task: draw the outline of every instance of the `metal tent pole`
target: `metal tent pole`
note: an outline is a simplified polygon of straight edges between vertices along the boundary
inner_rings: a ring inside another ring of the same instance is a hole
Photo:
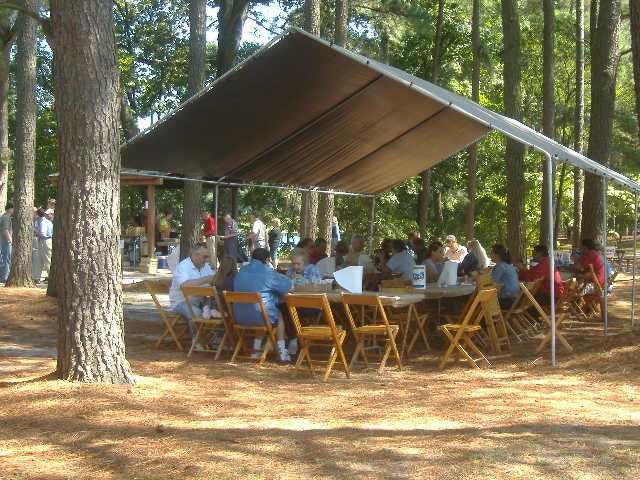
[[[607,257],[606,252],[608,231],[607,230],[607,189],[608,185],[607,178],[604,176],[602,181],[603,185],[602,201],[603,205],[603,219],[602,217],[604,231],[603,240],[603,249],[602,251],[603,257],[604,277],[602,293],[603,298],[602,305],[602,312],[601,312],[604,325],[604,336],[608,337],[608,297],[607,293],[608,285],[607,272],[606,274]]]
[[[373,254],[374,250],[374,228],[375,214],[376,196],[373,196],[372,199],[371,215],[370,232],[369,250],[369,254]]]
[[[631,315],[632,327],[636,327],[635,309],[636,287],[636,270],[637,248],[638,224],[638,193],[636,190],[634,193],[635,197],[634,204],[634,225],[633,248],[633,255],[632,278],[632,298]]]
[[[546,180],[547,186],[547,215],[550,243],[548,247],[550,262],[550,272],[549,276],[550,288],[550,308],[551,330],[551,360],[553,366],[557,366],[556,349],[556,321],[555,298],[555,257],[554,246],[555,240],[554,229],[553,200],[554,192],[552,175],[548,175]],[[541,152],[544,154],[548,172],[553,172],[553,163],[551,155],[547,152]]]

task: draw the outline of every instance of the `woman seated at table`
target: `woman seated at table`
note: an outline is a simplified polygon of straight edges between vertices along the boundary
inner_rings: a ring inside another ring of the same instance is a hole
[[[292,251],[290,258],[293,266],[287,270],[286,275],[288,278],[292,279],[294,284],[307,284],[320,283],[322,279],[322,275],[316,266],[310,263],[310,257],[308,252],[304,249],[297,248]]]
[[[550,305],[550,258],[546,245],[539,244],[534,246],[532,255],[537,264],[528,269],[521,263],[516,265],[518,272],[519,279],[525,282],[531,282],[540,278],[543,279],[538,291],[535,296],[536,300],[542,305]],[[564,286],[558,269],[554,267],[554,293],[556,302],[564,290]]]
[[[214,276],[213,284],[216,288],[220,300],[223,304],[222,307],[227,308],[224,304],[224,297],[222,293],[224,290],[233,291],[234,281],[236,275],[238,271],[236,259],[232,257],[225,256],[220,259],[220,263],[217,271]],[[211,306],[212,309],[221,310],[212,299]],[[213,314],[216,312],[212,312],[212,316],[220,316]]]
[[[510,307],[520,291],[519,280],[515,267],[511,264],[510,257],[506,249],[503,245],[497,244],[492,247],[490,256],[491,260],[496,264],[492,271],[492,279],[494,283],[501,283],[502,285],[498,295],[499,301],[502,308],[506,309]]]
[[[466,275],[470,275],[475,271],[483,270],[488,268],[490,260],[486,252],[486,251],[477,239],[474,239],[467,242],[468,253],[458,267],[458,276]]]
[[[427,258],[422,263],[425,267],[427,283],[436,283],[443,268],[444,261],[443,246],[437,242],[432,242],[427,250]]]

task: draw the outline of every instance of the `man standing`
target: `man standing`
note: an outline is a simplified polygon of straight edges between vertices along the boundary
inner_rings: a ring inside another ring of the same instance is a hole
[[[452,261],[458,263],[462,262],[468,252],[466,248],[458,243],[456,237],[453,235],[447,235],[445,239],[446,246],[444,253],[446,260]]]
[[[210,254],[207,247],[201,244],[197,244],[191,249],[190,256],[182,260],[176,267],[173,273],[172,281],[169,292],[169,297],[173,311],[187,318],[192,337],[192,342],[195,338],[195,328],[191,318],[187,304],[181,289],[182,286],[196,286],[212,284],[214,277],[214,273],[209,264]],[[193,311],[196,316],[200,316],[202,311],[200,303],[194,303],[192,298],[192,305]]]
[[[51,261],[53,226],[52,220],[54,213],[53,209],[48,209],[44,212],[44,216],[40,218],[37,224],[38,249],[39,265],[40,270],[37,272],[38,276],[37,280],[38,282],[43,270],[46,271],[44,281],[48,280]]]
[[[225,222],[224,235],[217,237],[223,240],[224,244],[223,249],[223,257],[231,257],[243,262],[246,261],[246,256],[241,255],[239,242],[238,238],[239,234],[238,225],[235,219],[232,218],[230,214],[225,214],[223,218],[224,222]]]
[[[7,203],[5,209],[5,213],[0,216],[0,283],[6,283],[8,276],[11,263],[12,253],[12,221],[11,217],[13,213],[14,208],[12,203]]]
[[[266,248],[266,230],[263,222],[259,219],[259,215],[257,212],[253,212],[250,216],[251,228],[251,233],[247,237],[250,243],[250,251],[252,252],[257,248]]]
[[[278,306],[279,297],[287,294],[293,286],[290,279],[278,273],[266,264],[268,257],[268,251],[264,248],[256,248],[252,253],[252,259],[249,264],[241,268],[234,280],[234,291],[241,292],[259,292],[266,312],[271,324],[275,326],[277,337],[277,345],[281,361],[288,363],[291,359],[289,353],[285,346],[285,327],[283,318]],[[234,308],[234,314],[238,323],[245,326],[258,326],[265,325],[261,310],[257,305],[245,304],[236,304]],[[259,350],[261,346],[261,339],[254,339],[254,350]]]
[[[216,222],[215,218],[206,211],[202,211],[202,218],[204,225],[201,233],[205,238],[207,248],[210,254],[210,258],[209,261],[211,268],[215,270],[217,266],[216,243]]]

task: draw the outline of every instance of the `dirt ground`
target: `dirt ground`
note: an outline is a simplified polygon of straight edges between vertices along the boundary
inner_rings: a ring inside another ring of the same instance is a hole
[[[138,380],[135,386],[90,385],[58,381],[51,374],[55,367],[55,303],[40,290],[4,289],[0,292],[0,479],[131,479],[296,478],[553,479],[640,479],[640,334],[630,328],[630,277],[620,277],[611,303],[609,337],[604,339],[599,321],[572,322],[565,334],[576,350],[572,355],[559,349],[559,367],[551,367],[548,352],[535,356],[536,341],[514,345],[512,354],[489,357],[493,367],[473,372],[466,364],[452,365],[441,373],[436,367],[443,348],[413,357],[402,373],[392,366],[380,376],[374,371],[357,370],[349,380],[338,370],[326,384],[289,365],[217,362],[202,352],[189,359],[169,345],[156,350],[153,345],[161,328],[157,319],[143,310],[126,313],[127,354]],[[128,293],[128,306],[134,308],[138,294]]]

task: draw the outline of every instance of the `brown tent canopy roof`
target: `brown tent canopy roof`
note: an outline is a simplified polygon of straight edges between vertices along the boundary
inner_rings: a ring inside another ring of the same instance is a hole
[[[239,182],[307,186],[372,194],[380,193],[451,156],[495,129],[515,139],[586,170],[616,181],[635,191],[640,190],[640,185],[513,120],[490,111],[467,99],[399,70],[355,54],[294,28],[286,35],[279,37],[158,123],[123,146],[121,163],[128,168],[178,173],[190,177],[204,177]]]

